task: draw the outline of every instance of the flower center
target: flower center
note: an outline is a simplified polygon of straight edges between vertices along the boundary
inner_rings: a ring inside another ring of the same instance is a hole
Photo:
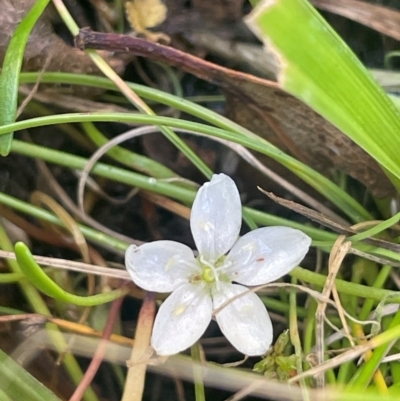
[[[214,265],[203,258],[203,256],[199,257],[200,266],[201,266],[203,271],[201,277],[202,280],[208,284],[216,282],[218,288],[219,286],[219,277],[216,269]]]
[[[201,276],[202,279],[207,283],[211,283],[215,281],[216,281],[215,273],[214,272],[212,268],[208,266],[204,266],[206,267],[203,267],[203,272]]]
[[[225,256],[221,257],[219,260],[214,263],[211,263],[206,260],[201,255],[198,259],[199,264],[202,269],[201,275],[197,276],[197,281],[202,281],[206,284],[215,284],[217,289],[220,290],[220,281],[230,282],[229,277],[222,271],[227,268],[230,263],[226,263]]]

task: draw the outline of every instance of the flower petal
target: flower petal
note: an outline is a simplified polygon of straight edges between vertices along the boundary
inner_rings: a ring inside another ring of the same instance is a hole
[[[230,249],[238,237],[241,225],[241,203],[238,190],[233,180],[224,174],[217,174],[212,177],[211,181],[204,184],[199,190],[193,204],[190,221],[193,237],[200,254],[207,262],[213,263]]]
[[[183,283],[187,283],[191,276],[202,273],[201,268],[195,260],[192,250],[187,246],[177,242],[171,241],[155,241],[150,243],[144,244],[139,247],[132,245],[127,249],[125,256],[125,261],[126,267],[133,281],[140,287],[148,291],[163,292],[171,292]]]
[[[273,328],[270,318],[266,309],[259,297],[251,291],[229,303],[216,314],[216,319],[222,332],[232,345],[239,351],[246,355],[252,356],[264,354],[269,348],[272,342],[273,336]],[[218,308],[233,297],[247,291],[247,288],[240,285],[221,283],[222,287],[214,296],[213,300],[214,308]]]
[[[245,285],[259,285],[271,282],[283,276],[289,272],[300,263],[308,251],[312,239],[299,230],[286,227],[277,226],[257,229],[243,236],[237,241],[228,255],[226,261],[233,263],[225,272],[231,279]]]
[[[212,314],[212,301],[210,296],[203,284],[191,284],[187,283],[177,288],[167,299],[161,306],[156,317],[151,340],[151,345],[159,355],[172,355],[184,350],[194,344],[203,334],[211,320]]]

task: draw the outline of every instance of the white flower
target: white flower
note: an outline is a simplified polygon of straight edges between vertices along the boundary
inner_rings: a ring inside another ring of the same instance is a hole
[[[255,286],[271,282],[283,276],[297,266],[307,253],[311,240],[307,235],[298,230],[285,227],[269,227],[257,229],[238,239],[241,225],[241,203],[237,188],[232,179],[223,174],[217,174],[200,188],[193,204],[190,221],[191,229],[199,254],[196,259],[189,247],[177,242],[163,240],[145,244],[138,247],[131,245],[126,252],[126,266],[134,282],[145,290],[157,292],[173,292],[161,305],[155,321],[151,341],[152,346],[159,355],[172,355],[188,348],[200,338],[211,321],[214,310],[225,304],[227,304],[214,315],[222,332],[235,348],[247,355],[263,355],[269,348],[273,338],[273,329],[267,310],[258,296],[250,292],[227,303],[232,298],[246,291],[246,286]]]

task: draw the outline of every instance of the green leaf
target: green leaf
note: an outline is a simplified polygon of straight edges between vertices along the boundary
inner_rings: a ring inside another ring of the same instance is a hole
[[[14,122],[16,117],[18,95],[19,77],[26,45],[29,36],[32,29],[49,2],[49,0],[37,0],[34,5],[16,29],[7,49],[0,77],[0,126]],[[0,137],[0,155],[7,156],[10,151],[13,133]]]
[[[388,173],[389,178],[399,188],[400,168],[400,115],[388,97],[352,52],[307,0],[265,0],[255,8],[246,21],[249,26],[269,49],[273,51],[280,65],[278,81],[283,89],[300,99],[328,120],[372,156]]]
[[[113,301],[127,294],[128,290],[127,288],[123,288],[99,294],[88,296],[79,296],[67,292],[57,285],[54,281],[50,279],[36,262],[33,257],[28,247],[22,242],[17,242],[14,247],[16,259],[21,269],[26,276],[40,291],[53,298],[69,303],[82,306],[94,306]]]
[[[0,349],[0,388],[4,395],[8,396],[10,400],[49,401],[61,401],[56,395],[30,374],[22,367]],[[4,400],[2,395],[0,392],[1,399]]]

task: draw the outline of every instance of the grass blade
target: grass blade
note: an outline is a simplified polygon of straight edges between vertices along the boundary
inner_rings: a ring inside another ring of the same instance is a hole
[[[0,388],[11,400],[48,401],[61,401],[57,396],[19,365],[11,358],[0,349]]]
[[[28,38],[32,29],[49,2],[49,0],[37,0],[34,5],[16,29],[7,49],[0,77],[0,126],[14,122],[16,117],[18,94],[19,76],[22,64],[25,49]],[[0,137],[0,155],[7,156],[10,151],[13,133]]]

